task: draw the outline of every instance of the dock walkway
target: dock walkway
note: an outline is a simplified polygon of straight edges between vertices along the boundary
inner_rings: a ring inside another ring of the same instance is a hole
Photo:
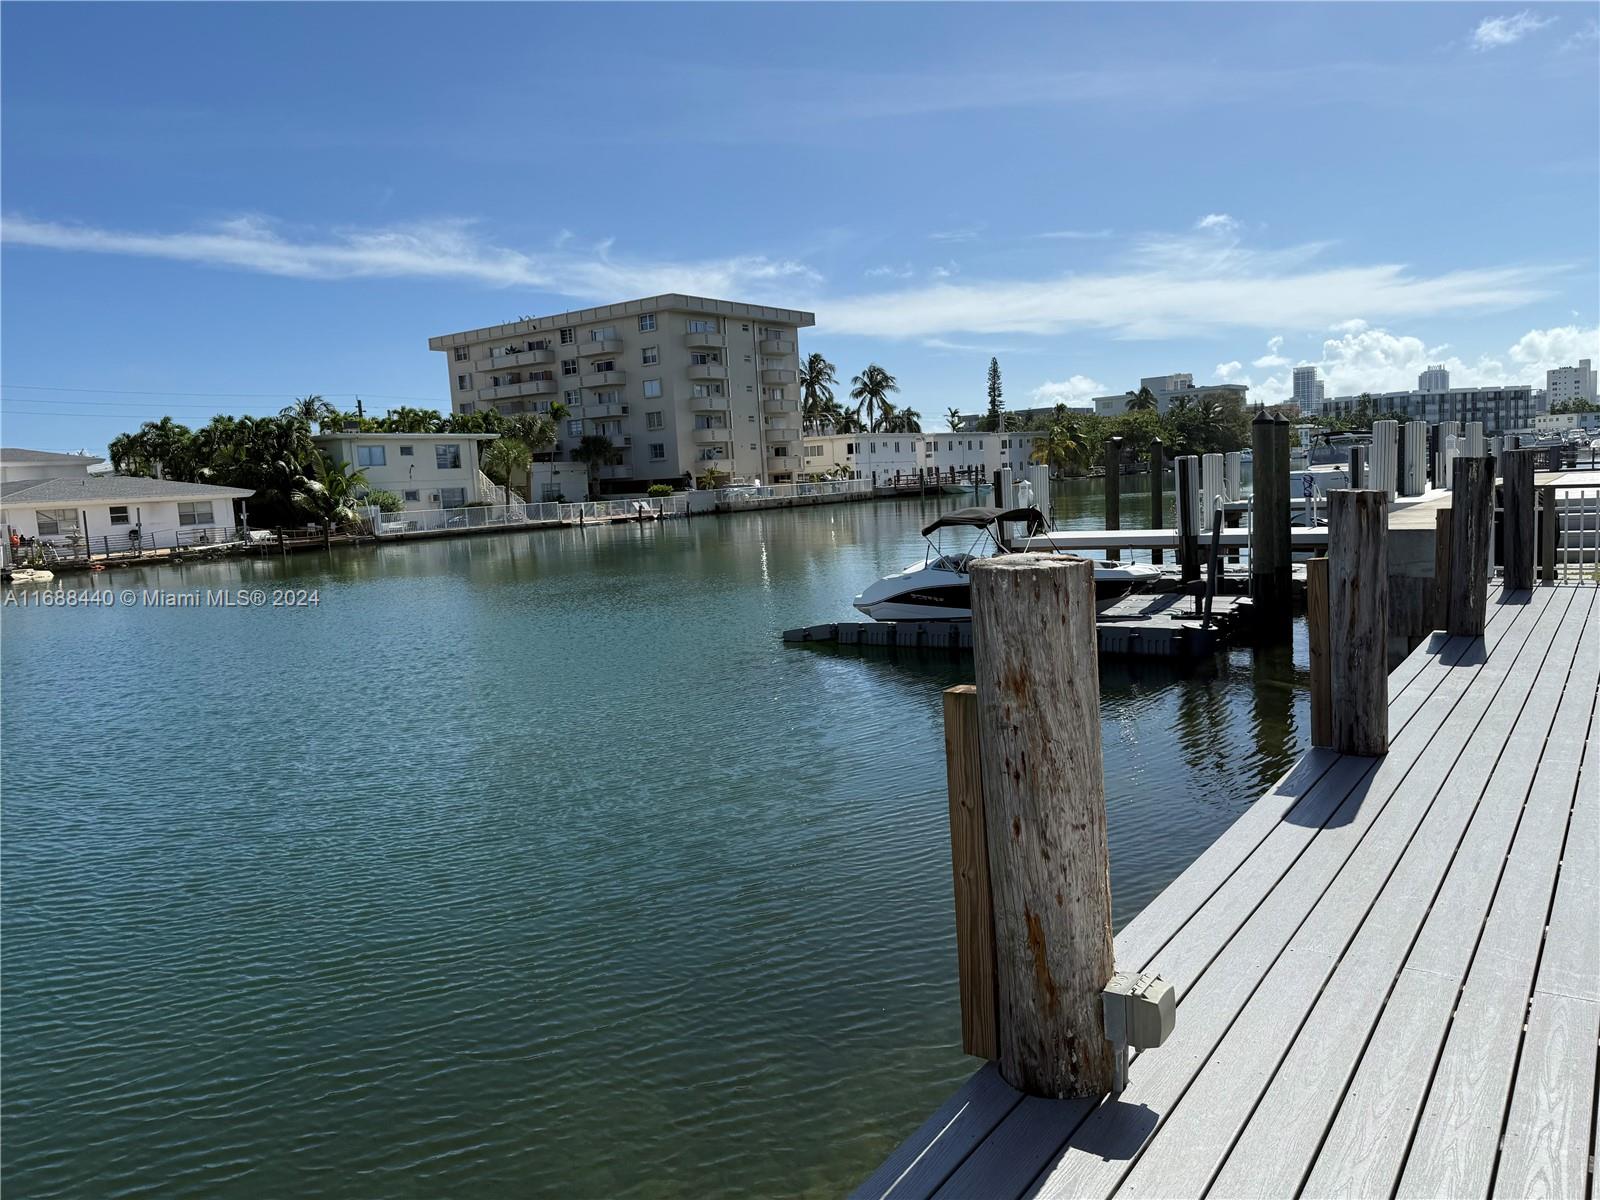
[[[1595,716],[1600,677],[1600,588],[1547,587],[1495,597],[1483,639],[1431,636],[1388,677],[1390,753],[1374,760],[1313,749],[1115,938],[1118,969],[1154,969],[1178,987],[1177,1027],[1164,1046],[1134,1056],[1119,1096],[1069,1101],[1023,1097],[986,1064],[857,1190],[857,1197],[952,1198],[1159,1196],[1580,1196],[1587,1195],[1600,1018],[1600,745]]]

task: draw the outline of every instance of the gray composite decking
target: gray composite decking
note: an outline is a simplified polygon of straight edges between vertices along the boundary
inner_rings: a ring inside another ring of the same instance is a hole
[[[854,1193],[857,1197],[950,1198],[1173,1196],[1581,1196],[1589,1195],[1600,1013],[1600,608],[1597,587],[1547,587],[1491,598],[1491,617],[1483,639],[1431,637],[1389,676],[1390,753],[1378,760],[1312,750],[1115,938],[1119,969],[1156,969],[1178,987],[1178,1025],[1165,1045],[1132,1058],[1126,1090],[1114,1098],[1054,1101],[1021,1096],[984,1065]]]

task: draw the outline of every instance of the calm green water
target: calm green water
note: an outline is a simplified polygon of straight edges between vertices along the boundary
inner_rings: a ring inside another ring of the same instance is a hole
[[[664,1196],[838,1194],[863,1177],[976,1064],[960,1055],[939,690],[968,676],[970,660],[782,646],[782,628],[851,616],[848,600],[864,583],[921,555],[916,527],[953,498],[460,540],[104,575],[101,585],[182,588],[295,584],[320,589],[320,607],[299,611],[177,609],[5,610],[3,617],[3,1187],[8,1196]],[[1124,922],[1231,822],[1296,755],[1307,718],[1302,681],[1288,650],[1264,657],[1240,651],[1194,672],[1106,666],[1103,690],[1114,896]],[[1095,485],[1057,490],[1062,523],[1094,522]]]

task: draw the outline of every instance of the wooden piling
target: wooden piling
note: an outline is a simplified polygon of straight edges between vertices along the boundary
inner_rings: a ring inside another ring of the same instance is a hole
[[[1539,574],[1542,582],[1553,584],[1556,579],[1556,551],[1559,540],[1559,528],[1560,518],[1556,503],[1556,489],[1554,485],[1544,485],[1538,489],[1539,497]]]
[[[1433,592],[1433,629],[1447,629],[1452,570],[1452,509],[1440,508],[1435,511],[1435,549]]]
[[[1347,472],[1351,488],[1362,489],[1366,487],[1366,451],[1364,447],[1358,446],[1353,446],[1348,448],[1348,461]]]
[[[1052,1097],[1104,1095],[1114,1083],[1113,1049],[1104,1034],[1101,992],[1113,973],[1113,951],[1099,701],[1093,572],[1089,562],[1057,555],[1015,554],[980,560],[972,569],[974,659],[996,948],[999,1069],[1007,1083],[1029,1094]]]
[[[1518,449],[1504,454],[1502,462],[1504,517],[1502,542],[1503,586],[1508,591],[1524,590],[1533,587],[1536,548],[1534,470],[1538,450]]]
[[[1452,476],[1451,541],[1445,631],[1454,636],[1481,636],[1485,629],[1487,598],[1487,580],[1494,497],[1493,459],[1481,457],[1457,457]]]
[[[1375,489],[1335,489],[1329,493],[1328,542],[1328,588],[1332,749],[1342,753],[1370,756],[1384,755],[1388,750],[1387,641],[1389,590],[1387,551],[1387,492]]]
[[[1332,700],[1330,691],[1328,561],[1325,556],[1308,560],[1306,578],[1307,616],[1310,656],[1310,688],[1311,744],[1316,747],[1332,746]]]
[[[1109,437],[1105,442],[1105,530],[1120,530],[1120,488],[1123,442],[1122,437]]]
[[[961,1005],[962,1045],[965,1053],[992,1061],[998,1055],[996,1024],[996,977],[993,916],[981,767],[977,695],[974,685],[958,685],[943,691],[947,783],[956,923],[959,992]]]
[[[1161,529],[1165,527],[1164,487],[1164,475],[1165,463],[1163,443],[1159,437],[1152,439],[1149,448],[1150,478],[1150,514],[1149,529]],[[1160,548],[1152,549],[1152,564],[1162,564],[1164,557],[1163,552]]]
[[[1183,455],[1175,459],[1175,483],[1178,550],[1182,582],[1189,583],[1198,580],[1200,575],[1198,491],[1200,463],[1197,456]]]
[[[1254,496],[1250,540],[1251,595],[1262,618],[1277,621],[1289,615],[1291,559],[1288,431],[1287,420],[1261,410],[1252,422]]]

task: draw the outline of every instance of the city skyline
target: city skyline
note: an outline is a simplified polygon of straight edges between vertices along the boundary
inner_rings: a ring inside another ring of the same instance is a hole
[[[1249,385],[1251,400],[1286,400],[1293,366],[1317,365],[1329,396],[1409,387],[1427,365],[1445,364],[1455,384],[1544,383],[1544,370],[1598,357],[1593,17],[1583,8],[1420,7],[996,8],[631,8],[610,10],[633,31],[598,62],[552,55],[533,73],[442,68],[430,6],[390,9],[379,24],[341,7],[103,9],[91,25],[46,5],[9,9],[4,55],[4,419],[7,444],[99,449],[110,435],[165,414],[196,426],[216,412],[267,412],[308,391],[373,410],[424,403],[448,412],[430,334],[672,291],[816,312],[799,349],[826,354],[845,382],[873,360],[891,370],[930,430],[947,408],[980,409],[988,357],[1001,359],[1009,407],[1085,403],[1163,372]],[[452,31],[517,44],[580,44],[594,26],[585,9],[451,8]],[[133,53],[148,63],[136,76],[117,68]]]

